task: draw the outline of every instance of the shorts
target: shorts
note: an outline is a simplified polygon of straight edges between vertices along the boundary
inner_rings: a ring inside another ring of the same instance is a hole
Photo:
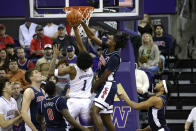
[[[68,109],[72,117],[75,119],[78,117],[79,117],[79,120],[81,124],[82,125],[86,127],[90,127],[93,126],[93,122],[92,122],[90,114],[90,110],[92,103],[92,101],[90,99],[86,98],[87,99],[79,98],[69,98],[67,101],[67,103]]]
[[[110,113],[109,114],[113,113],[113,108],[114,98],[117,92],[117,86],[115,82],[106,82],[100,89],[97,94],[94,100],[95,106],[96,106],[102,109],[100,112],[100,114],[106,114]]]

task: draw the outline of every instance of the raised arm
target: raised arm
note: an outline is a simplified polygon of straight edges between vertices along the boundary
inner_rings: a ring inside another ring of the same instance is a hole
[[[154,107],[158,107],[159,109],[159,105],[157,104],[160,104],[161,99],[157,98],[159,97],[154,96],[145,101],[138,103],[137,103],[133,101],[132,101],[123,94],[121,94],[118,96],[128,104],[126,105],[128,105],[134,109],[137,110],[142,110],[147,109],[154,106]]]
[[[28,114],[29,109],[30,105],[31,102],[34,96],[33,93],[32,89],[28,88],[29,89],[26,89],[23,96],[22,109],[21,111],[22,117],[24,121],[32,130],[33,131],[38,131],[32,122],[31,119]]]
[[[88,37],[89,38],[94,41],[97,45],[102,46],[102,41],[97,37],[96,36],[90,29],[86,24],[87,23],[82,22],[81,24],[83,27],[83,28],[85,31]]]
[[[77,43],[77,46],[79,50],[79,52],[87,52],[86,48],[85,48],[80,35],[79,32],[79,31],[77,27],[73,27],[73,28],[75,35]]]

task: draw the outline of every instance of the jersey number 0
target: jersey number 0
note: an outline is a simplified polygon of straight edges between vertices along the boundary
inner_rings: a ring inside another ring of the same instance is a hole
[[[47,112],[49,120],[54,120],[54,117],[53,112],[51,108],[47,109]]]

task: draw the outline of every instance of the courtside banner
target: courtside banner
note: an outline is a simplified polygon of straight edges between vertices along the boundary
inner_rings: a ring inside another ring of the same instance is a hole
[[[131,44],[128,44],[128,47],[124,48],[121,53],[121,55],[125,54],[130,55],[129,58],[130,61],[126,62],[123,62],[123,58],[118,71],[116,74],[116,78],[118,90],[119,95],[121,93],[122,93],[126,95],[132,100],[136,102],[137,102],[137,95],[135,77],[135,65],[134,67],[135,60],[133,52],[133,49]],[[116,94],[114,102],[113,115],[113,123],[117,130],[118,131],[136,131],[138,128],[139,122],[139,118],[138,111],[136,111],[128,106],[127,104],[119,99],[117,95]],[[121,57],[124,58],[126,57]]]

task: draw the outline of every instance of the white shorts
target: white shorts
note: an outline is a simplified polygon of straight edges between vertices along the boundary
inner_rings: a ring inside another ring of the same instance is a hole
[[[92,103],[93,102],[89,99],[75,98],[69,98],[67,101],[67,103],[68,109],[72,117],[75,119],[78,117],[79,117],[79,120],[81,124],[82,125],[86,127],[88,127],[93,126],[93,122],[92,122],[90,114],[90,110]]]

